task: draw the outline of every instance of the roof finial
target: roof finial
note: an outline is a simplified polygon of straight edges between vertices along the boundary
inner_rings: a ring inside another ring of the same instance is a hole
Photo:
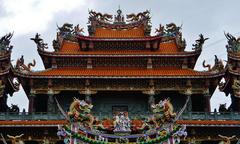
[[[115,21],[113,22],[117,23],[115,22],[120,23],[118,22],[123,23],[124,23],[124,16],[122,14],[122,10],[120,9],[120,5],[118,6],[117,15],[115,15]]]

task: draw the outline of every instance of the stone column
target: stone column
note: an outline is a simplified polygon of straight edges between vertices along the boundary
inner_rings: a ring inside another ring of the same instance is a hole
[[[30,113],[34,113],[35,111],[35,107],[34,103],[36,102],[34,102],[36,95],[34,93],[30,93],[29,98],[29,108],[28,112]]]
[[[48,93],[47,109],[48,114],[49,113],[53,113],[56,112],[55,109],[56,111],[55,107],[54,98],[54,94],[53,90],[49,90]]]
[[[83,91],[79,91],[80,94],[84,94],[85,96],[85,101],[90,104],[92,104],[92,95],[97,93],[97,91],[93,91],[88,88],[87,88]]]
[[[147,94],[148,96],[148,108],[150,112],[152,110],[151,107],[154,103],[155,105],[155,99],[154,95],[155,97],[155,93],[154,89],[151,89],[147,91],[143,91],[143,94]]]
[[[188,97],[189,97],[189,99],[186,110],[188,112],[192,112],[192,90],[193,89],[189,88],[185,91],[185,95]]]

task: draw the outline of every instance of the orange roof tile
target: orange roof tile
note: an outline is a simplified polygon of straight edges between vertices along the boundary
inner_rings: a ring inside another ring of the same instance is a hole
[[[62,47],[58,54],[64,55],[65,54],[85,55],[105,55],[103,54],[110,55],[125,55],[129,54],[132,55],[136,54],[137,55],[149,55],[166,54],[183,54],[187,52],[179,52],[179,51],[175,42],[173,41],[165,42],[160,44],[160,46],[159,50],[155,51],[147,50],[109,50],[87,51],[80,51],[80,48],[78,43],[74,42],[67,41],[63,41]]]
[[[158,52],[165,53],[175,53],[179,51],[179,50],[176,43],[174,42],[176,41],[172,41],[168,42],[160,43],[160,44]]]
[[[4,121],[0,121],[0,126],[4,126],[15,125],[24,125],[22,126],[26,125],[30,126],[31,125],[56,125],[67,124],[67,121],[65,120],[8,120]]]
[[[117,30],[119,29],[101,28],[103,27],[99,28],[96,28],[95,35],[95,37],[106,38],[131,38],[140,37],[144,37],[144,27],[142,24],[141,26],[127,29],[121,29]]]
[[[60,50],[60,52],[67,53],[76,53],[77,52],[78,53],[80,49],[79,44],[75,42],[72,42],[64,40],[62,44],[62,46]]]
[[[209,75],[209,73],[204,72],[200,72],[189,69],[166,68],[150,69],[130,68],[121,68],[123,67],[115,68],[96,68],[90,69],[82,68],[70,67],[66,67],[64,68],[60,68],[44,70],[45,71],[35,72],[29,73],[29,75],[42,76],[70,76],[74,77],[75,76],[84,77],[88,76],[93,77],[157,77],[161,76],[165,77],[178,76],[182,77],[187,76],[202,76]]]

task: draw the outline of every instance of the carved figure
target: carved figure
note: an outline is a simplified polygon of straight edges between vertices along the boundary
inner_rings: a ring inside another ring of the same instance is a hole
[[[80,28],[79,24],[78,23],[75,27],[74,25],[74,34],[78,35],[82,35],[82,33],[84,33],[83,29],[85,28]]]
[[[216,71],[214,72],[218,71],[217,72],[224,70],[224,66],[222,60],[219,60],[215,54],[215,63],[213,67],[211,69],[211,65],[207,64],[206,66],[205,61],[205,59],[202,64],[205,69],[207,66],[209,72],[210,71]]]
[[[20,134],[22,135],[13,136],[9,135],[6,136],[11,139],[11,143],[14,144],[18,143],[17,142],[17,139],[20,139],[24,134]],[[18,141],[19,141],[20,140],[18,140]]]
[[[45,50],[43,49],[48,49],[48,47],[46,43],[45,44],[42,38],[40,38],[40,34],[36,33],[35,37],[33,38],[29,38],[32,40],[37,44],[37,48],[40,49]]]
[[[240,80],[234,79],[232,87],[234,94],[234,96],[239,97],[240,97]]]
[[[226,38],[227,38],[228,42],[228,45],[226,45],[227,50],[235,52],[239,52],[240,50],[240,37],[238,38],[235,37],[229,33],[225,34],[227,33],[224,33]]]
[[[5,50],[9,50],[10,52],[13,47],[14,46],[10,45],[10,41],[13,35],[13,33],[9,33],[7,34],[2,37],[1,36],[0,43],[0,51]]]
[[[199,40],[198,38],[195,42],[197,43],[191,45],[194,47],[191,49],[196,50],[201,50],[203,45],[205,41],[209,39],[210,38],[204,38],[204,37],[201,33],[199,36]]]
[[[83,100],[81,100],[74,98],[74,101],[71,103],[68,114],[69,115],[71,120],[75,122],[79,122],[84,126],[90,128],[92,128],[92,125],[94,121],[94,118],[90,113],[93,106],[93,105],[87,103]]]
[[[223,139],[219,144],[231,144],[231,140],[235,138],[237,136],[234,135],[230,137],[224,136],[219,134],[218,136]]]
[[[24,63],[24,58],[22,54],[21,58],[16,61],[16,66],[14,67],[18,70],[24,70],[30,72],[31,71],[31,67],[34,67],[36,65],[36,61],[34,59],[33,62],[34,63],[30,63],[26,66]]]
[[[20,110],[19,109],[18,105],[11,104],[11,108],[10,106],[9,111],[11,113],[19,113]]]
[[[114,130],[112,131],[117,132],[129,132],[131,131],[130,127],[131,129],[130,120],[129,118],[127,114],[128,113],[120,112],[115,116],[114,125]]]
[[[59,51],[60,46],[60,42],[59,44],[58,40],[53,40],[52,43],[52,45],[55,51]]]
[[[0,97],[3,97],[5,86],[2,80],[0,80]]]
[[[165,100],[162,101],[162,99],[158,104],[154,104],[150,107],[152,107],[152,110],[154,114],[154,117],[151,119],[149,120],[152,121],[155,125],[156,127],[160,127],[162,124],[172,122],[175,117],[176,117],[176,113],[174,112],[173,111],[173,107],[169,99],[165,99]]]
[[[158,30],[156,27],[155,32],[156,33],[158,34],[156,35],[164,35],[165,34],[165,30],[163,25],[160,24]]]
[[[226,107],[226,103],[224,104],[220,104],[219,107],[218,111],[221,112],[228,112],[228,109]]]
[[[186,125],[182,125],[180,129],[172,135],[174,136],[175,140],[176,143],[180,143],[180,138],[183,137],[185,139],[187,136]]]

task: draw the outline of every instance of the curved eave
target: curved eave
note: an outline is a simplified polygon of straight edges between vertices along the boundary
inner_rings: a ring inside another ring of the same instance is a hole
[[[80,35],[76,36],[77,39],[81,41],[81,40],[86,41],[94,41],[99,42],[114,41],[131,41],[129,42],[134,41],[151,41],[156,40],[160,40],[163,38],[160,36],[148,36],[142,37],[128,38],[124,38],[118,37],[120,38],[107,38],[99,37],[89,36]],[[174,37],[171,39],[175,39]]]
[[[87,52],[83,54],[80,53],[82,52],[74,53],[66,53],[54,52],[50,52],[39,50],[38,51],[39,55],[41,56],[58,57],[154,57],[152,56],[157,57],[191,57],[196,56],[198,57],[201,53],[201,51],[192,51],[178,52],[166,53],[152,52],[152,54],[147,54],[141,53],[131,54],[125,53],[127,54],[117,54],[119,53],[114,54],[108,53],[109,54],[104,54],[92,53],[91,55],[91,51]]]
[[[36,75],[35,72],[30,72],[22,73],[24,72],[15,71],[15,75],[20,77],[23,78],[28,78],[41,79],[45,78],[64,79],[90,79],[88,78],[95,79],[174,79],[191,78],[197,79],[212,78],[218,78],[222,77],[225,73],[224,72],[216,73],[209,73],[209,72],[197,75],[174,75],[176,76],[170,75],[172,76],[166,75],[155,75],[157,76],[148,75],[128,76],[117,76],[111,75],[113,76],[97,75],[98,76],[94,75]]]

